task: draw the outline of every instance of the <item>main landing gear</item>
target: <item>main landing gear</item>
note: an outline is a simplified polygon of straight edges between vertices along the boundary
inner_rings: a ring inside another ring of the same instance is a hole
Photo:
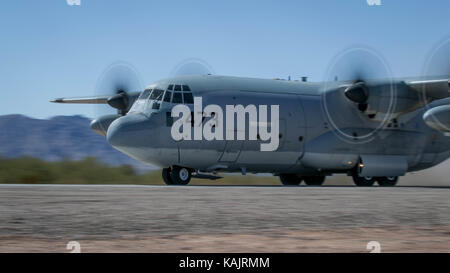
[[[395,176],[393,177],[379,177],[378,176],[377,181],[379,185],[379,186],[386,187],[391,187],[396,186],[397,183],[399,178]]]
[[[368,187],[373,186],[376,181],[380,187],[392,187],[396,185],[398,181],[399,178],[397,176],[391,177],[361,177],[357,174],[353,174],[353,180],[356,186],[363,187]]]
[[[169,168],[164,168],[162,172],[162,177],[164,181],[167,185],[186,185],[190,182],[192,170],[188,168],[178,166],[174,166]]]
[[[325,176],[299,176],[295,174],[280,174],[280,180],[283,185],[288,186],[297,186],[301,184],[303,180],[307,186],[320,186],[324,183],[325,179]]]
[[[297,186],[304,182],[308,186],[321,186],[325,180],[325,176],[301,176],[294,174],[281,174],[279,175],[281,183],[285,186]],[[353,174],[353,180],[356,186],[361,187],[370,187],[377,183],[381,187],[391,187],[396,186],[399,179],[397,176],[389,177],[362,177],[357,174]]]

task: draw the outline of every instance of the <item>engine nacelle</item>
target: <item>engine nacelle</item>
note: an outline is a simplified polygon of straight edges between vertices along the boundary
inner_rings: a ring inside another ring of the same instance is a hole
[[[90,123],[90,128],[96,133],[103,136],[106,136],[107,131],[111,123],[116,119],[120,117],[120,115],[116,115],[118,114],[114,115],[110,115],[102,116],[94,120]]]
[[[437,106],[432,108],[425,112],[424,116],[423,114],[423,119],[428,126],[434,129],[438,130],[442,132],[449,133],[450,131],[450,105],[444,105],[440,106]]]

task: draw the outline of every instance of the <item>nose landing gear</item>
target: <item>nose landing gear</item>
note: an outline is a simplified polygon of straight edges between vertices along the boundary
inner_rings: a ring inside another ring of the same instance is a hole
[[[186,185],[190,182],[191,176],[191,169],[183,167],[178,166],[174,166],[170,168],[164,168],[162,172],[162,177],[164,181],[167,185]]]

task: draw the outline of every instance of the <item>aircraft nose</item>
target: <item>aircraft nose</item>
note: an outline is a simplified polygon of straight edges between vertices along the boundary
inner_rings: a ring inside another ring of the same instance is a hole
[[[133,146],[134,139],[139,136],[139,132],[143,129],[143,124],[148,120],[145,116],[138,114],[129,114],[119,118],[112,122],[107,131],[106,137],[108,142],[115,147],[122,147]]]

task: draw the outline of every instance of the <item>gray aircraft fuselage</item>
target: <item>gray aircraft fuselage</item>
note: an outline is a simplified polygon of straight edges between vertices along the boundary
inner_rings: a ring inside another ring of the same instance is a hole
[[[293,81],[203,75],[178,77],[159,81],[148,87],[166,90],[169,84],[188,85],[194,97],[202,97],[203,105],[216,104],[225,109],[226,105],[279,105],[279,145],[277,150],[270,152],[260,151],[261,140],[188,140],[174,141],[171,135],[171,110],[176,104],[162,101],[158,110],[152,110],[152,100],[140,101],[139,107],[136,103],[128,113],[112,122],[107,131],[108,142],[118,150],[138,160],[164,168],[175,165],[203,171],[239,172],[243,170],[254,173],[294,173],[302,175],[329,175],[335,173],[346,173],[356,168],[363,158],[368,157],[367,162],[372,162],[374,157],[378,165],[383,166],[383,162],[400,162],[398,168],[404,168],[406,172],[421,170],[438,164],[450,156],[450,139],[443,133],[427,126],[422,117],[427,109],[424,107],[396,117],[395,122],[388,121],[382,128],[378,128],[381,122],[370,120],[348,101],[337,98],[336,104],[329,105],[324,108],[323,84]],[[391,174],[379,173],[380,176]]]

